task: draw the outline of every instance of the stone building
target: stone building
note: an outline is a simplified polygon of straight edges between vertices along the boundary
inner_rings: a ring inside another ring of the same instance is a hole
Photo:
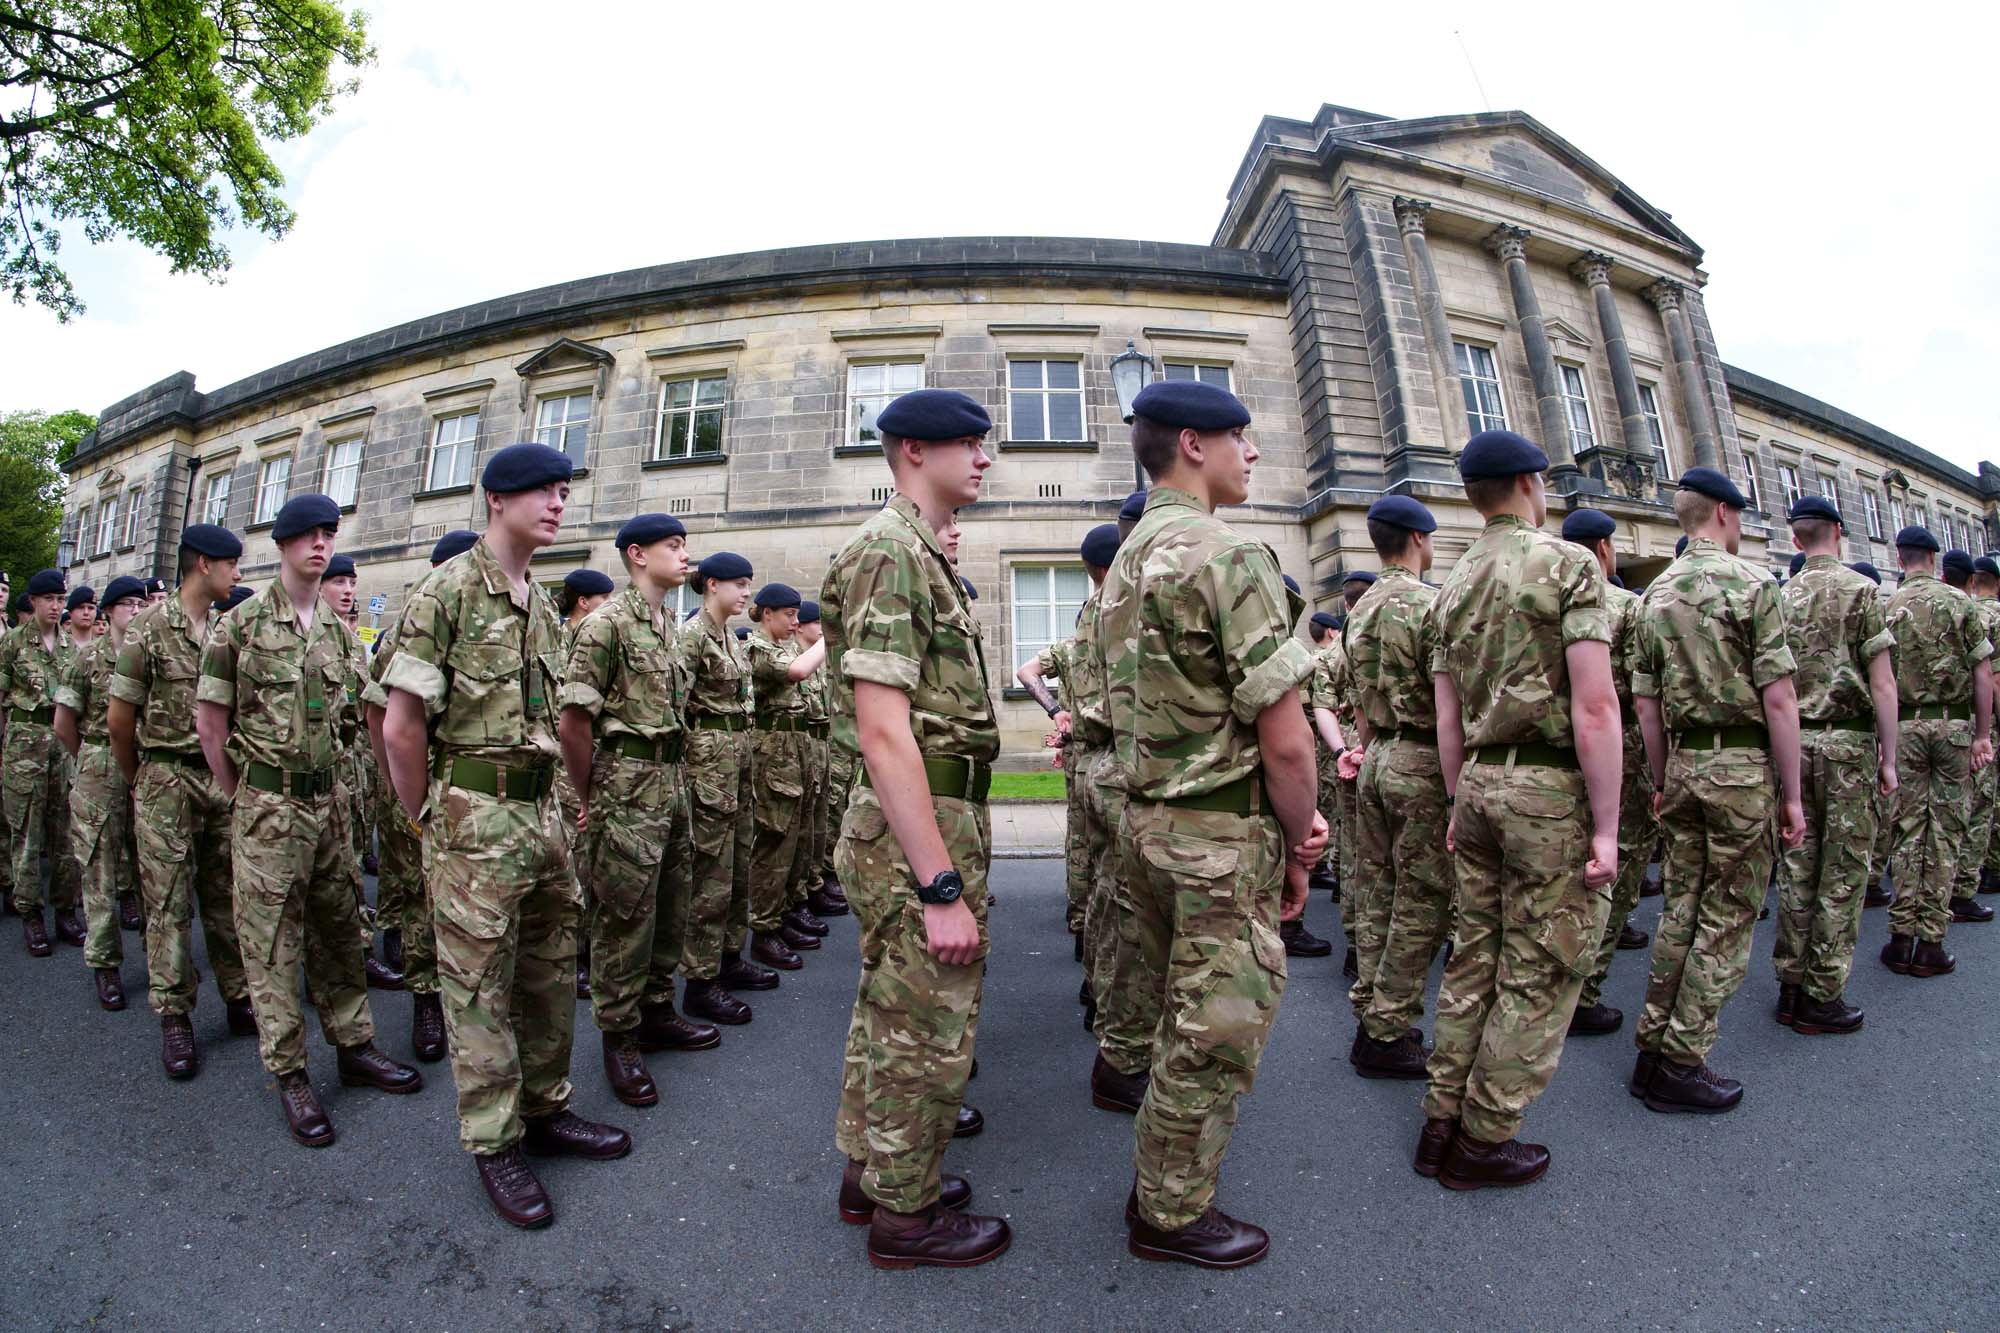
[[[1317,606],[1332,605],[1344,570],[1375,567],[1362,512],[1384,490],[1414,494],[1438,511],[1444,569],[1477,531],[1454,472],[1454,453],[1475,430],[1501,423],[1542,440],[1553,461],[1554,508],[1591,503],[1620,515],[1627,573],[1640,582],[1662,567],[1677,534],[1664,481],[1696,462],[1725,468],[1757,498],[1747,545],[1780,567],[1791,552],[1781,516],[1787,494],[1828,490],[1849,518],[1851,558],[1891,559],[1885,540],[1902,521],[1928,521],[1953,545],[1992,547],[2000,468],[1971,474],[1878,427],[1722,362],[1704,305],[1700,248],[1663,213],[1529,116],[1511,112],[1400,121],[1327,105],[1310,121],[1266,118],[1238,169],[1212,245],[1059,238],[953,238],[826,245],[661,265],[502,297],[360,337],[205,393],[185,371],[111,405],[75,454],[62,540],[72,584],[127,572],[170,575],[181,526],[207,518],[246,533],[245,579],[266,582],[276,562],[267,527],[287,494],[321,489],[346,506],[341,542],[393,617],[441,531],[484,524],[477,470],[493,448],[534,437],[570,451],[579,470],[562,541],[537,563],[550,582],[578,565],[618,572],[610,537],[631,513],[659,509],[684,517],[696,551],[737,549],[767,578],[816,589],[834,549],[888,491],[873,416],[893,395],[921,385],[962,389],[987,405],[996,423],[985,497],[964,515],[963,571],[975,585],[995,689],[1042,645],[1065,634],[1087,589],[1076,543],[1134,487],[1134,467],[1112,378],[1119,356],[1142,357],[1148,374],[1224,382],[1249,403],[1261,456],[1252,502],[1230,517],[1271,544]],[[1033,750],[1046,723],[1033,705],[1011,697],[1003,714],[1010,751]]]

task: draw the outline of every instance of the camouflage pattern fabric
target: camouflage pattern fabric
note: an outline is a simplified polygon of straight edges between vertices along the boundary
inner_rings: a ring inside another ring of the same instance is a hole
[[[857,783],[844,813],[834,861],[860,929],[862,969],[845,1051],[835,1144],[848,1159],[863,1162],[862,1190],[882,1207],[905,1213],[928,1209],[938,1200],[940,1166],[964,1092],[975,1048],[985,956],[990,947],[986,913],[991,834],[986,804],[933,794],[935,821],[978,928],[978,955],[967,965],[944,964],[927,952],[923,909],[913,890],[914,876],[871,787]],[[835,690],[833,734],[839,748],[857,753],[854,688],[863,680],[908,694],[912,734],[923,756],[991,763],[1000,745],[979,626],[935,532],[910,498],[898,492],[837,553],[820,591],[829,675]]]
[[[1072,935],[1081,931],[1087,910],[1092,874],[1089,843],[1085,835],[1085,814],[1078,776],[1079,746],[1073,743],[1065,747],[1060,755],[1065,779],[1065,926]],[[1045,682],[1054,682],[1059,707],[1071,713],[1073,730],[1076,725],[1077,704],[1072,680],[1081,649],[1075,636],[1041,649],[1036,660],[1041,666]]]
[[[1610,910],[1596,963],[1578,995],[1578,1008],[1596,1006],[1615,954],[1619,938],[1640,897],[1645,871],[1659,837],[1658,823],[1652,811],[1651,775],[1641,730],[1638,726],[1630,689],[1634,665],[1638,595],[1607,582],[1604,590],[1613,628],[1611,653],[1614,682],[1625,724],[1622,739],[1623,770],[1621,783],[1618,875],[1612,887]]]
[[[828,738],[831,698],[824,662],[798,686],[806,703],[805,716],[814,730],[804,748],[806,761],[804,766],[805,792],[800,801],[805,821],[797,876],[788,897],[789,906],[803,905],[809,892],[819,887],[830,861],[829,824],[830,742]]]
[[[837,877],[833,862],[834,850],[838,841],[839,832],[854,785],[858,756],[850,749],[829,739],[827,753],[827,812],[828,835],[821,875]],[[833,692],[829,678],[829,698]]]
[[[424,880],[432,898],[439,982],[457,1097],[460,1141],[467,1150],[487,1155],[511,1148],[522,1137],[522,1117],[553,1114],[567,1108],[571,1093],[568,1075],[575,1014],[575,965],[581,905],[553,792],[535,801],[507,799],[454,786],[447,778],[455,758],[479,759],[510,769],[545,770],[557,759],[556,712],[562,669],[557,621],[547,593],[531,583],[521,599],[483,539],[464,555],[438,568],[413,594],[400,622],[396,654],[381,682],[419,698],[431,723],[437,776],[430,785],[423,845]]]
[[[759,726],[753,734],[754,836],[750,861],[750,928],[761,933],[778,932],[810,843],[810,809],[807,790],[811,736],[807,731],[765,729],[774,720],[793,726],[805,723],[806,701],[798,685],[786,677],[800,647],[795,637],[782,643],[771,640],[761,625],[753,629],[746,644]]]
[[[712,980],[719,972],[722,950],[739,948],[750,921],[751,867],[755,836],[753,733],[702,727],[704,717],[741,719],[746,727],[752,714],[752,683],[746,651],[730,632],[702,612],[680,628],[677,654],[688,675],[687,725],[690,729],[687,763],[694,854],[683,973],[690,979]]]
[[[124,957],[116,902],[121,894],[138,890],[129,787],[110,750],[107,720],[110,679],[115,662],[115,649],[108,633],[74,656],[54,692],[54,702],[75,711],[82,744],[68,795],[71,825],[70,846],[79,870],[87,933],[83,958],[88,968],[119,968]]]
[[[1897,897],[1889,912],[1891,931],[1929,941],[1943,941],[1949,925],[1949,903],[1970,838],[1972,709],[1973,681],[1977,664],[1992,657],[1994,648],[1984,617],[1970,597],[1929,574],[1911,572],[1890,600],[1886,621],[1895,642],[1892,654],[1899,696],[1898,790],[1891,855],[1895,868]],[[1918,709],[1948,708],[1950,718],[1917,718]]]
[[[1958,859],[1950,897],[1971,898],[1978,892],[1986,862],[1992,857],[1993,814],[1996,797],[2000,791],[1995,779],[2000,778],[2000,765],[1988,765],[1984,770],[1970,776],[1966,840]],[[2000,648],[2000,601],[1988,598],[1975,598],[1974,602],[1989,642]]]
[[[70,851],[69,761],[49,724],[12,720],[11,710],[39,711],[53,708],[53,693],[75,655],[67,635],[58,631],[53,652],[44,645],[34,621],[0,634],[0,710],[7,710],[4,742],[0,742],[0,805],[4,805],[6,826],[13,839],[11,871],[15,908],[24,915],[42,910],[42,858],[49,860],[49,902],[59,912],[79,905],[78,872]]]
[[[1099,623],[1116,760],[1128,795],[1119,835],[1140,948],[1162,991],[1162,1012],[1153,1044],[1148,1088],[1134,1127],[1138,1209],[1150,1224],[1171,1231],[1189,1226],[1212,1204],[1220,1165],[1233,1131],[1237,1099],[1249,1091],[1284,988],[1286,962],[1276,920],[1283,879],[1282,834],[1269,814],[1235,815],[1176,807],[1176,798],[1205,794],[1263,771],[1255,720],[1311,675],[1313,658],[1289,630],[1296,617],[1271,550],[1237,535],[1185,491],[1156,486],[1139,523],[1121,546],[1100,593]]]
[[[687,913],[689,860],[687,800],[683,764],[622,755],[615,746],[622,735],[660,744],[680,735],[685,684],[668,626],[635,586],[602,605],[573,635],[560,697],[561,706],[579,708],[590,716],[598,746],[592,762],[590,812],[579,850],[580,877],[594,886],[590,919],[593,1012],[600,1031],[611,1033],[636,1029],[642,1005],[671,999]]]
[[[1514,1138],[1530,1106],[1554,1077],[1578,992],[1596,957],[1609,908],[1608,895],[1584,881],[1591,822],[1586,786],[1579,770],[1469,761],[1459,774],[1454,816],[1457,916],[1451,957],[1440,987],[1424,1115],[1459,1119],[1465,1133],[1485,1143]],[[1571,746],[1566,649],[1572,643],[1613,639],[1598,566],[1587,553],[1508,515],[1493,516],[1444,581],[1431,610],[1432,671],[1450,676],[1459,694],[1465,742],[1472,748],[1539,742]]]
[[[1342,832],[1338,791],[1340,784],[1335,753],[1320,736],[1315,712],[1322,708],[1335,713],[1338,722],[1338,702],[1331,683],[1331,672],[1338,639],[1333,638],[1329,647],[1316,651],[1314,671],[1303,694],[1308,720],[1314,736],[1318,790],[1318,811],[1328,824],[1329,838],[1325,862],[1338,873]]]
[[[422,875],[421,827],[412,824],[389,782],[380,780],[376,798],[379,869],[377,879],[377,923],[380,928],[401,930],[405,986],[412,994],[435,994],[438,988],[432,903]],[[387,708],[387,693],[381,681],[396,653],[398,621],[382,628],[370,664],[370,680],[360,696],[363,708]],[[412,591],[413,596],[425,586],[421,579]]]

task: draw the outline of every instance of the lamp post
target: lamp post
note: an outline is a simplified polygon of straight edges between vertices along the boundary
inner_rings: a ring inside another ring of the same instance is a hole
[[[1129,425],[1134,417],[1133,403],[1138,395],[1153,379],[1153,363],[1151,357],[1138,351],[1133,341],[1128,339],[1127,348],[1111,362],[1112,378],[1122,420]],[[1135,486],[1139,489],[1146,489],[1146,479],[1135,450],[1134,463]]]

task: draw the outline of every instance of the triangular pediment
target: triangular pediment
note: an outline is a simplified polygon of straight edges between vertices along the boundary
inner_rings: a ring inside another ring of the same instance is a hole
[[[611,364],[615,359],[612,353],[601,347],[566,337],[562,337],[515,366],[516,374],[523,377],[571,369],[594,368]]]

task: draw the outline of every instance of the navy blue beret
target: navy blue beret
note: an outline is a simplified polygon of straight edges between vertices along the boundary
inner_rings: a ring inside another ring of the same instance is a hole
[[[666,514],[648,513],[635,516],[620,527],[615,539],[617,549],[622,552],[634,545],[649,546],[672,537],[686,537],[686,529],[679,519]]]
[[[254,596],[254,590],[246,585],[237,584],[233,586],[229,594],[214,603],[215,609],[226,612],[233,609]]]
[[[1372,503],[1366,513],[1367,520],[1385,523],[1417,533],[1430,533],[1435,531],[1437,524],[1429,510],[1417,500],[1405,495],[1383,495]]]
[[[1790,506],[1788,517],[1791,522],[1806,519],[1816,519],[1839,523],[1843,522],[1836,506],[1822,495],[1803,495]]]
[[[61,614],[59,623],[66,626],[71,622],[71,612],[65,609]]]
[[[747,640],[751,631],[749,627],[738,627],[734,632],[736,638],[740,641]]]
[[[721,551],[709,555],[702,559],[697,568],[697,572],[703,581],[718,580],[748,579],[753,576],[753,567],[747,559],[733,552]]]
[[[1588,545],[1611,537],[1616,529],[1616,520],[1610,515],[1600,510],[1586,507],[1571,511],[1563,520],[1560,536],[1567,541]]]
[[[1940,567],[1946,571],[1957,571],[1969,576],[1973,569],[1973,560],[1969,552],[1954,548],[1943,553]]]
[[[1880,585],[1882,581],[1882,576],[1880,572],[1870,561],[1858,561],[1849,566],[1854,571],[1867,577],[1876,584]]]
[[[340,577],[358,577],[356,566],[351,556],[344,554],[337,554],[330,558],[322,573],[322,581]]]
[[[821,618],[821,610],[819,605],[816,601],[809,599],[803,599],[799,605],[798,623],[802,625],[820,622]]]
[[[772,582],[759,589],[753,600],[756,606],[766,609],[785,609],[798,607],[803,600],[797,590],[790,585],[780,582]]]
[[[937,441],[984,435],[992,429],[991,419],[985,408],[960,391],[934,388],[914,390],[893,400],[877,414],[876,425],[881,434],[922,441]]]
[[[1894,543],[1898,548],[1912,548],[1936,553],[1941,549],[1936,538],[1927,528],[1920,525],[1910,525],[1903,528],[1897,533]]]
[[[135,576],[118,576],[108,583],[100,604],[105,610],[120,602],[128,599],[143,600],[146,596],[146,585]]]
[[[1789,561],[1788,574],[1795,577],[1805,564],[1807,556],[1801,551],[1794,554]]]
[[[1749,508],[1748,501],[1730,479],[1721,471],[1704,465],[1686,469],[1677,483],[1678,490],[1690,490],[1739,510]]]
[[[579,569],[568,572],[563,579],[564,587],[579,596],[598,596],[611,594],[616,589],[613,580],[604,572],[591,569]]]
[[[340,507],[331,497],[316,493],[307,493],[289,499],[279,510],[272,525],[271,533],[274,541],[283,542],[322,527],[337,529],[340,521]]]
[[[1080,556],[1086,565],[1102,568],[1109,568],[1120,545],[1119,533],[1116,524],[1102,524],[1094,527],[1087,533],[1081,545]]]
[[[978,600],[979,596],[977,589],[970,580],[961,575],[960,581],[969,600]]]
[[[51,594],[62,594],[65,590],[65,579],[60,571],[53,569],[43,569],[32,576],[26,589],[29,596],[41,596]]]
[[[1314,612],[1310,619],[1310,623],[1316,627],[1328,630],[1336,630],[1341,627],[1339,620],[1329,612]]]
[[[437,566],[471,549],[480,538],[476,532],[462,529],[450,531],[440,537],[434,546],[430,559],[432,565]]]
[[[1148,385],[1133,399],[1133,413],[1165,426],[1208,432],[1227,430],[1248,425],[1252,419],[1249,411],[1233,393],[1216,385],[1194,380],[1162,380]]]
[[[1139,519],[1143,513],[1149,492],[1142,490],[1136,490],[1129,495],[1122,504],[1118,516],[1120,520],[1131,521]]]
[[[1613,573],[1607,577],[1607,581],[1610,585],[1624,590],[1627,586],[1624,580],[1619,574]]]
[[[242,541],[226,528],[214,524],[198,523],[186,527],[183,531],[179,543],[182,548],[213,559],[239,559],[243,552]]]
[[[1460,453],[1458,465],[1461,478],[1466,481],[1505,478],[1548,470],[1549,461],[1544,451],[1532,441],[1514,432],[1502,430],[1487,430],[1473,436]]]
[[[1375,573],[1365,570],[1352,570],[1343,575],[1342,583],[1359,582],[1366,584],[1373,584],[1378,580]]]
[[[2000,561],[1989,555],[1981,555],[1972,561],[1972,573],[1984,575],[2000,578]]]
[[[519,493],[554,483],[570,481],[573,473],[573,464],[565,452],[537,442],[517,442],[500,449],[489,458],[482,472],[480,485],[486,492],[497,494]]]
[[[1690,539],[1685,535],[1681,535],[1675,543],[1674,552],[1677,558],[1684,554]]]
[[[1300,586],[1295,578],[1288,574],[1281,575],[1282,581],[1288,590],[1295,594],[1302,594]]]
[[[97,600],[94,589],[86,584],[71,590],[66,600],[66,609],[73,611],[83,605],[95,605]]]
[[[153,595],[163,593],[168,589],[164,578],[154,577],[144,581],[144,592],[149,598]]]
[[[33,611],[30,593],[23,592],[14,599],[12,610],[17,614],[27,614]]]

